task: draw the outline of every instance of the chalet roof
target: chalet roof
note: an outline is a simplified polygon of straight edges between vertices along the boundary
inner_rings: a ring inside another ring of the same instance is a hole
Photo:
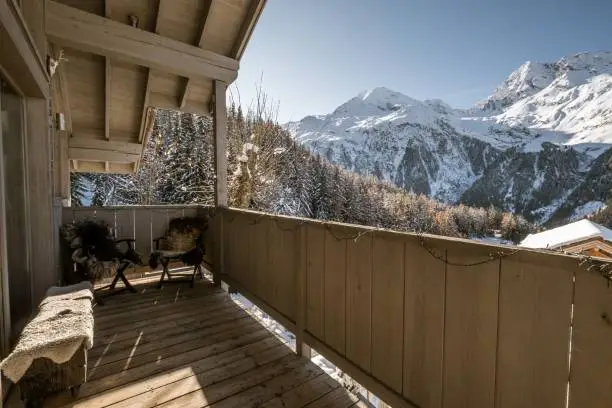
[[[528,235],[519,245],[523,247],[532,248],[545,248],[554,249],[569,245],[578,242],[594,238],[600,238],[606,241],[612,242],[612,230],[586,219],[585,219],[552,229],[539,233]]]

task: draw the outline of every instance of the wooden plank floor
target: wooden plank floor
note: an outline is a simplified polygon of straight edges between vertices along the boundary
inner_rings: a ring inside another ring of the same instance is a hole
[[[156,289],[156,279],[132,280],[140,292],[136,294],[126,293],[106,298],[104,306],[95,306],[95,344],[88,356],[88,381],[82,386],[78,397],[74,399],[67,392],[51,396],[45,402],[46,407],[216,407],[351,407],[362,406],[361,402],[310,361],[296,356],[288,347],[233,302],[227,294],[204,280],[191,289],[187,284],[168,284],[162,289]]]

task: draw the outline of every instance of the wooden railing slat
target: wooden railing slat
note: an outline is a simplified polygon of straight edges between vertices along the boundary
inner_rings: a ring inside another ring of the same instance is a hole
[[[492,407],[494,403],[498,313],[498,297],[500,260],[469,267],[447,265],[444,349],[444,370],[443,407],[453,408]],[[448,261],[456,263],[478,262],[483,257],[470,254],[465,254],[462,247],[452,246],[448,249]]]
[[[416,240],[406,242],[405,260],[406,270],[405,284],[404,339],[404,356],[403,395],[423,407],[441,407],[444,359],[444,327],[446,266],[443,262],[432,257],[422,249]],[[441,254],[445,254],[444,249],[440,249]]]

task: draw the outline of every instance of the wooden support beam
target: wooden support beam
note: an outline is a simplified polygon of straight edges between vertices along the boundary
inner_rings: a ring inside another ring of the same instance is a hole
[[[109,150],[100,150],[81,148],[73,147],[69,147],[68,152],[69,158],[73,160],[79,160],[103,162],[107,161],[112,162],[118,162],[129,163],[137,161],[140,157],[140,154],[135,154]]]
[[[138,139],[139,143],[147,144],[146,143],[147,136],[145,135],[147,122],[149,119],[150,112],[149,111],[151,87],[151,78],[152,74],[151,69],[147,69],[146,78],[146,84],[143,99],[143,105],[140,122]],[[161,0],[154,0],[154,11],[151,13],[154,14],[153,25],[152,30],[159,35],[158,31],[160,16]],[[135,166],[136,171],[137,166]]]
[[[251,2],[246,16],[240,29],[239,34],[231,52],[231,56],[237,60],[241,58],[248,42],[266,3],[266,0],[251,0]]]
[[[110,172],[110,162],[106,161],[105,164],[105,170],[106,172]]]
[[[0,1],[0,64],[2,68],[2,74],[8,76],[8,81],[16,85],[26,96],[49,99],[49,76],[47,70],[20,9],[15,1]]]
[[[107,56],[105,59],[105,139],[110,140],[110,128],[111,106],[111,62],[110,57]],[[110,8],[110,0],[105,0],[105,14],[106,18],[111,19]]]
[[[220,80],[229,84],[237,77],[238,61],[206,50],[120,23],[52,1],[48,1],[46,25],[48,38],[53,42],[80,50],[122,60],[139,65],[186,77]]]
[[[145,130],[147,118],[150,102],[151,75],[152,75],[150,68],[146,75],[146,84],[144,93],[143,98],[143,106],[140,123],[138,140],[141,144],[145,138]]]
[[[214,122],[215,158],[215,172],[216,176],[215,189],[215,206],[224,208],[228,206],[227,181],[227,159],[226,155],[227,147],[227,126],[226,93],[227,85],[220,81],[214,81],[214,109],[213,114]]]
[[[227,85],[219,81],[214,81],[213,86],[214,110],[213,108],[214,131],[214,139],[215,151],[214,155],[215,173],[215,200],[217,224],[215,242],[216,241],[214,258],[216,262],[213,272],[213,282],[218,285],[221,283],[220,277],[225,273],[224,257],[225,259],[224,238],[224,231],[223,218],[226,214],[223,210],[228,207],[227,178],[227,122],[226,93]]]
[[[200,33],[197,40],[195,45],[196,45],[200,48],[202,48],[204,44],[206,27],[208,22],[216,0],[207,0],[204,10],[201,22]],[[184,89],[179,101],[179,109],[183,109],[185,106],[189,97],[190,89],[192,85],[191,82],[192,82],[190,78],[186,78],[185,83]]]
[[[102,150],[120,152],[131,154],[140,154],[142,148],[142,144],[136,143],[114,141],[110,141],[80,137],[71,137],[68,143],[68,148],[78,148],[94,150]],[[77,131],[75,135],[80,135]]]

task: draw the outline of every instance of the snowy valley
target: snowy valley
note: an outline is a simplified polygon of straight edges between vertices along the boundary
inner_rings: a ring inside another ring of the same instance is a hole
[[[372,175],[410,191],[424,194],[448,203],[462,203],[479,206],[493,205],[520,214],[539,223],[578,216],[603,206],[612,187],[612,52],[575,54],[553,63],[527,62],[511,74],[488,98],[469,109],[454,109],[439,99],[420,101],[383,87],[358,95],[326,115],[305,117],[301,121],[285,124],[293,137],[311,150],[332,162],[363,175]]]

